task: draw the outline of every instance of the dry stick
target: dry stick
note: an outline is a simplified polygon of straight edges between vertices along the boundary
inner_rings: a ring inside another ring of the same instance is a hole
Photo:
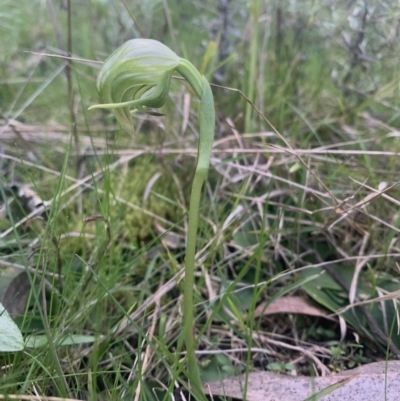
[[[166,21],[168,26],[168,30],[169,30],[173,45],[174,50],[177,54],[179,51],[179,49],[174,32],[175,31],[173,25],[169,8],[167,0],[163,0],[163,4]]]
[[[51,19],[53,26],[54,31],[56,36],[57,42],[59,48],[62,49],[64,48],[63,44],[60,30],[59,26],[57,22],[56,16],[53,5],[52,0],[47,0],[47,4],[49,11]]]
[[[77,153],[79,154],[79,139],[77,129],[76,120],[76,116],[74,110],[74,100],[71,74],[72,68],[72,60],[69,58],[66,69],[67,87],[68,98],[70,110],[70,121]],[[67,0],[67,52],[69,57],[73,56],[72,55],[72,19],[71,0]]]
[[[136,27],[141,35],[142,38],[146,37],[145,36],[139,25],[131,12],[126,3],[125,0],[122,0],[123,4],[124,4],[125,8],[133,22]]]
[[[393,342],[380,328],[371,314],[364,305],[358,305],[361,312],[367,320],[371,327],[375,336],[379,338],[384,344],[388,344],[390,349],[396,358],[400,360],[400,352]],[[350,290],[350,287],[347,283],[336,271],[333,267],[329,265],[325,265],[324,268],[339,285],[349,294]],[[319,254],[315,251],[314,253],[319,262],[322,263],[323,261]],[[301,241],[301,245],[308,250],[312,249],[308,245]],[[354,301],[359,302],[358,297],[355,297]]]
[[[78,135],[76,127],[76,119],[75,114],[73,108],[73,103],[72,80],[71,76],[72,64],[72,21],[71,4],[71,0],[67,0],[67,47],[66,51],[69,57],[67,59],[67,63],[65,71],[67,82],[67,90],[68,100],[70,108],[70,119],[73,132],[74,140],[77,149],[77,153],[79,151],[78,146]],[[47,4],[51,18],[57,41],[58,46],[60,50],[65,50],[65,47],[63,43],[61,34],[54,9],[52,0],[47,0]]]

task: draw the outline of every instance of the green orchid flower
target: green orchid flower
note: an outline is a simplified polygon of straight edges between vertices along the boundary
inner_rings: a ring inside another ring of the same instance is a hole
[[[120,125],[129,132],[133,133],[132,112],[147,112],[152,108],[159,108],[163,106],[168,96],[171,78],[174,73],[179,73],[188,83],[200,100],[199,109],[199,139],[197,163],[191,191],[186,251],[185,277],[183,303],[183,331],[187,353],[188,375],[196,399],[205,399],[200,379],[199,371],[195,355],[195,340],[193,330],[193,294],[196,241],[201,190],[209,168],[214,136],[215,116],[213,96],[209,83],[190,62],[178,56],[170,49],[158,41],[147,39],[133,39],[125,43],[110,56],[104,63],[100,71],[97,81],[97,89],[104,104],[93,106],[89,109],[100,108],[111,109]]]

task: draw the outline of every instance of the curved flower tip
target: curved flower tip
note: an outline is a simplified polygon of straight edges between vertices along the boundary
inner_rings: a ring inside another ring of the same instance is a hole
[[[129,132],[133,132],[132,112],[137,111],[145,112],[147,108],[158,108],[164,105],[168,94],[171,76],[178,68],[181,59],[169,48],[158,41],[147,39],[134,39],[126,42],[113,53],[109,57],[104,63],[97,79],[97,88],[100,95],[105,104],[91,106],[90,109],[99,108],[108,108],[112,110],[119,123]]]
[[[147,108],[158,108],[163,106],[168,95],[171,77],[175,71],[181,74],[189,83],[198,97],[202,98],[204,90],[204,79],[195,67],[188,61],[179,57],[169,48],[156,40],[146,39],[134,39],[128,41],[110,55],[101,68],[97,81],[97,88],[101,98],[106,103],[92,106],[88,110],[96,108],[108,108],[112,110],[119,123],[129,132],[133,133],[133,125],[131,114],[136,111],[146,112]]]

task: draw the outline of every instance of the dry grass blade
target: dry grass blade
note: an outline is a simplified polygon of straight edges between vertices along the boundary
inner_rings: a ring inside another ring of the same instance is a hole
[[[99,68],[103,63],[102,61],[89,60],[77,57],[59,55],[59,54],[39,53],[35,52],[25,51],[27,53],[44,56],[48,57],[52,57],[62,59],[69,60],[85,64],[91,66],[95,68]]]
[[[159,302],[161,298],[175,287],[178,281],[183,275],[184,271],[178,273],[171,279],[160,287],[155,293],[144,301],[142,305],[139,306],[139,308],[115,326],[112,331],[116,334],[120,334],[130,326],[130,322],[138,320],[146,310],[146,309],[155,304]],[[131,329],[131,333],[135,331],[134,327],[129,327]]]
[[[341,314],[354,307],[361,306],[383,301],[394,300],[398,299],[400,296],[400,290],[399,290],[392,292],[385,295],[381,296],[368,300],[355,302],[337,311],[337,314]],[[382,289],[379,290],[383,291]]]

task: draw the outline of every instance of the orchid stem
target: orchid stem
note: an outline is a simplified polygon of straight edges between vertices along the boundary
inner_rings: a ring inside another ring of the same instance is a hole
[[[210,85],[206,79],[189,61],[179,57],[170,49],[158,41],[147,39],[132,39],[121,46],[104,62],[97,79],[97,87],[104,104],[91,106],[90,109],[99,108],[111,109],[120,124],[129,132],[133,133],[132,116],[132,109],[144,112],[149,108],[159,108],[164,105],[168,95],[170,82],[173,73],[177,71],[186,79],[197,96],[200,100],[199,111],[199,139],[197,163],[191,192],[186,249],[186,259],[183,304],[183,336],[187,353],[188,377],[196,400],[206,400],[195,355],[194,316],[194,279],[197,230],[200,199],[202,187],[208,172],[213,144],[215,121],[214,101]]]
[[[195,355],[195,348],[196,344],[194,332],[194,297],[193,293],[195,264],[196,239],[197,237],[198,219],[201,190],[207,174],[208,169],[201,168],[196,170],[192,186],[190,201],[189,219],[188,226],[186,250],[186,259],[183,304],[183,313],[184,323],[183,330],[186,347],[188,368],[189,376],[194,393],[197,397],[202,396],[204,399],[204,394],[198,394],[202,387],[197,361]]]
[[[205,78],[201,76],[203,89],[200,100],[199,113],[199,121],[200,131],[199,135],[198,156],[191,192],[186,249],[185,280],[184,285],[183,308],[183,316],[184,320],[183,331],[187,354],[188,372],[193,392],[196,398],[203,401],[205,397],[202,387],[199,370],[195,354],[195,348],[196,344],[194,332],[194,282],[195,262],[196,244],[198,225],[199,207],[202,187],[208,172],[212,151],[214,134],[215,118],[214,104],[212,92],[209,84]]]

